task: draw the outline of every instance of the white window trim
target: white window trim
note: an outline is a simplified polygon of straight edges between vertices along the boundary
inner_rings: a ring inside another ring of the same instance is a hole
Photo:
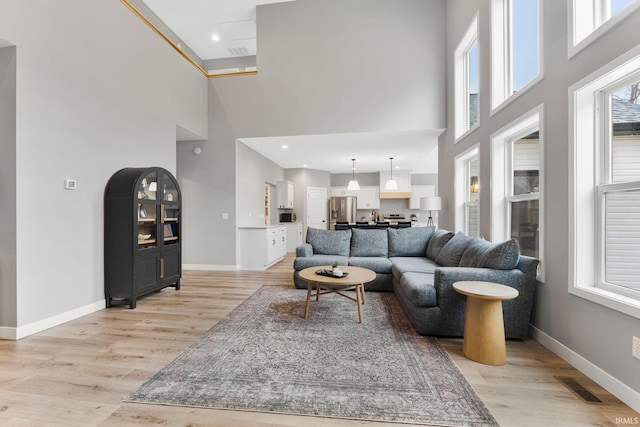
[[[568,21],[567,25],[568,31],[567,35],[568,45],[568,58],[572,57],[616,26],[621,22],[640,8],[640,1],[636,1],[630,4],[613,17],[609,16],[609,7],[607,7],[607,0],[568,0]]]
[[[512,40],[509,5],[510,0],[491,0],[491,80],[492,84],[491,91],[491,116],[496,114],[544,78],[543,48],[544,44],[543,1],[538,0],[538,74],[520,89],[513,94],[512,69],[512,62],[510,56],[511,49],[510,44]]]
[[[601,98],[597,94],[627,77],[640,69],[640,46],[637,46],[579,81],[568,89],[570,116],[573,122],[569,129],[569,201],[569,244],[568,287],[569,293],[631,316],[640,319],[640,300],[597,286],[598,280],[596,262],[598,238],[598,220],[595,209],[597,193],[594,187],[599,181],[599,163],[601,155],[598,145],[602,134],[599,105]]]
[[[545,282],[545,267],[544,263],[545,245],[545,233],[544,220],[545,216],[544,143],[544,108],[541,104],[491,135],[491,187],[490,191],[491,209],[491,241],[502,241],[510,239],[510,202],[539,199],[539,254],[540,266],[538,271],[537,280],[541,282]],[[515,196],[511,195],[513,186],[511,169],[507,170],[506,165],[511,164],[511,143],[536,131],[536,129],[539,133],[539,192],[535,196],[526,194]]]
[[[481,167],[480,150],[480,144],[477,143],[454,158],[454,190],[455,212],[455,230],[458,231],[466,232],[466,214],[465,214],[467,199],[466,201],[467,191],[467,171],[466,165],[467,161],[477,157],[478,161],[478,171]],[[478,200],[479,222],[480,220],[480,200]],[[481,185],[481,180],[479,179]]]
[[[480,53],[480,47],[478,33],[478,14],[476,13],[469,27],[454,52],[454,143],[456,143],[478,127],[480,123],[480,112],[477,111],[478,119],[473,127],[469,127],[469,116],[470,112],[469,99],[470,90],[469,87],[469,54],[475,43],[478,43],[478,53]],[[478,89],[478,107],[480,104],[480,92]],[[478,63],[478,72],[480,75],[480,68]]]

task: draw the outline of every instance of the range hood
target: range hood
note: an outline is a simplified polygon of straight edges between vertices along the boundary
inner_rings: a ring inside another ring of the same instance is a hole
[[[393,191],[385,190],[385,186],[391,175],[391,171],[379,171],[380,199],[411,199],[411,170],[397,170],[393,171],[393,179],[398,183],[398,189]]]

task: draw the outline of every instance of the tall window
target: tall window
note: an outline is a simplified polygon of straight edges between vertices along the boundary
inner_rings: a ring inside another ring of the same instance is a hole
[[[624,18],[640,7],[640,0],[573,0],[573,18],[571,22],[569,38],[570,43],[569,48],[569,52],[570,56],[576,53],[610,29],[616,25]]]
[[[569,88],[572,95],[571,112],[574,122],[570,128],[571,136],[569,172],[574,178],[571,182],[571,196],[569,222],[569,292],[640,319],[640,98],[638,91],[640,84],[640,46],[606,64],[599,70]]]
[[[478,26],[477,16],[476,16],[455,51],[454,56],[454,62],[455,120],[455,137],[458,138],[478,124],[479,120],[479,113],[478,108],[479,98],[479,59]]]
[[[480,188],[480,173],[479,143],[472,147],[455,158],[455,230],[461,231],[470,236],[480,237]]]
[[[479,160],[477,155],[465,161],[465,173],[467,178],[465,181],[466,184],[465,189],[466,194],[465,209],[465,233],[470,236],[475,237],[480,237],[479,208],[479,194],[480,190],[479,181]]]
[[[492,0],[492,24],[492,108],[497,108],[516,93],[524,90],[541,78],[541,60],[540,47],[541,43],[540,6],[539,0]]]
[[[492,164],[491,168],[492,186],[491,198],[492,202],[492,241],[498,241],[514,238],[518,241],[522,254],[540,259],[542,264],[538,280],[544,280],[543,247],[543,199],[543,142],[541,128],[542,107],[540,106],[492,136]]]
[[[639,91],[640,81],[632,80],[631,84],[626,83],[602,93],[604,107],[607,113],[602,115],[602,127],[606,133],[601,144],[603,162],[599,182],[597,199],[601,216],[599,223],[601,243],[598,248],[601,252],[600,258],[603,262],[600,273],[601,286],[624,292],[631,290],[640,295],[640,95]]]

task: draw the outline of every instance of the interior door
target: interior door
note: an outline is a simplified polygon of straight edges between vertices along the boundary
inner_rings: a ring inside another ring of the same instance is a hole
[[[327,188],[307,187],[307,203],[306,210],[307,214],[306,217],[307,227],[322,229],[327,229],[327,215],[328,207]]]

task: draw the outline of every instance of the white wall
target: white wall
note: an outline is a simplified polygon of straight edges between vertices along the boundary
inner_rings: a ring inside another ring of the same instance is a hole
[[[179,174],[194,180],[189,184],[198,188],[197,198],[203,205],[191,211],[199,216],[184,224],[185,235],[201,233],[201,244],[185,257],[185,264],[235,265],[235,241],[229,229],[241,224],[217,221],[220,212],[227,212],[235,219],[236,168],[247,167],[236,159],[235,142],[237,138],[357,132],[441,129],[445,123],[445,1],[441,0],[324,0],[290,2],[259,6],[257,10],[258,38],[257,75],[209,79],[209,136],[200,160],[186,164]]]
[[[112,174],[125,166],[160,166],[176,172],[176,125],[206,138],[206,83],[202,76],[119,2],[88,2],[81,0],[33,0],[28,2],[2,1],[0,19],[0,37],[17,45],[16,174],[17,201],[14,206],[17,217],[16,267],[17,271],[17,336],[33,332],[99,308],[104,304],[103,275],[103,195],[105,184]],[[65,178],[77,179],[77,191],[63,190],[63,182]],[[13,286],[3,278],[2,288]]]
[[[567,58],[567,1],[543,0],[544,41],[542,47],[544,54],[544,78],[529,90],[522,93],[505,108],[491,116],[489,108],[490,74],[490,0],[448,0],[447,5],[447,69],[453,73],[453,51],[472,19],[479,10],[480,70],[480,127],[454,145],[453,131],[446,131],[440,138],[439,151],[439,193],[444,199],[440,225],[444,228],[452,228],[454,223],[454,187],[454,157],[479,142],[481,163],[480,182],[484,184],[481,193],[481,235],[490,235],[490,173],[490,135],[539,105],[544,103],[544,122],[541,129],[545,139],[545,182],[553,183],[546,188],[544,209],[545,227],[545,254],[546,282],[538,285],[533,317],[536,337],[630,404],[640,410],[640,376],[639,361],[631,356],[631,340],[640,330],[640,320],[617,312],[568,293],[568,242],[567,237],[569,196],[568,153],[570,117],[568,88],[582,78],[640,43],[640,12],[635,12],[599,39],[570,59]],[[447,83],[448,114],[447,129],[453,129],[453,82]]]

